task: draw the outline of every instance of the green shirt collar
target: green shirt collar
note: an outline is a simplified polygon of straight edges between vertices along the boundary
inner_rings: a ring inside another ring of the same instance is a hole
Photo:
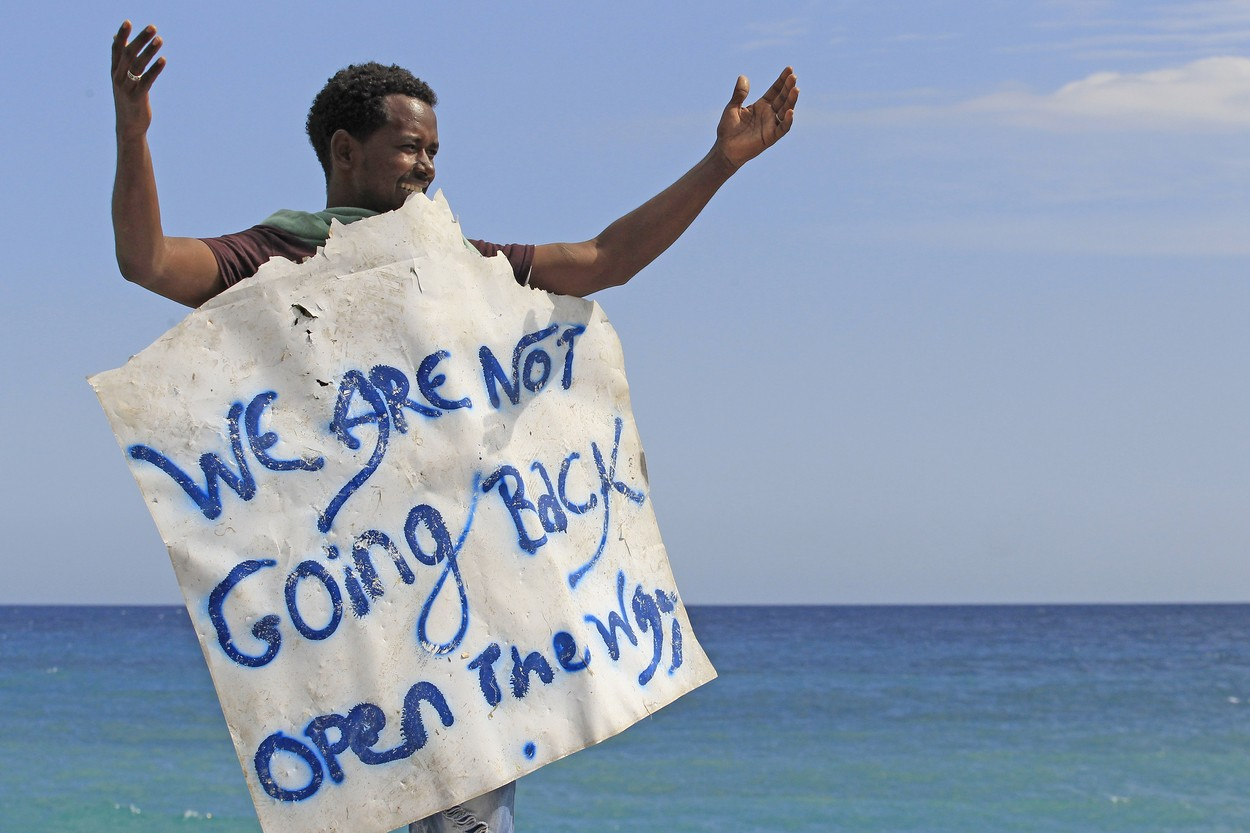
[[[314,246],[323,246],[329,235],[331,221],[337,219],[340,223],[348,224],[367,217],[375,216],[378,212],[367,209],[351,207],[335,207],[316,212],[308,212],[285,209],[281,209],[262,221],[260,225],[273,227],[287,232]]]

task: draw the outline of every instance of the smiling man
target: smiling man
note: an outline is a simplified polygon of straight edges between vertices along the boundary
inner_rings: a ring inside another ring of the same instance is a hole
[[[438,137],[434,91],[404,69],[373,64],[350,66],[333,76],[315,100],[307,122],[309,137],[326,172],[327,208],[321,212],[279,212],[241,236],[202,239],[164,236],[147,133],[152,119],[149,91],[166,64],[157,54],[163,43],[152,25],[130,39],[131,25],[126,21],[115,36],[111,53],[118,153],[112,208],[117,258],[121,272],[129,280],[181,303],[195,307],[251,274],[272,255],[301,261],[323,244],[331,216],[346,222],[399,207],[410,192],[427,189],[434,179]],[[742,165],[776,143],[791,128],[799,92],[795,75],[786,67],[762,98],[744,107],[750,83],[741,75],[720,119],[712,149],[681,178],[642,205],[609,225],[593,239],[581,242],[502,246],[473,242],[487,256],[503,250],[521,281],[551,292],[580,296],[625,283],[668,248],[685,230],[719,189]]]
[[[400,68],[368,64],[348,68],[335,75],[317,97],[310,112],[306,129],[327,174],[327,201],[331,204],[353,204],[379,212],[397,209],[410,194],[427,191],[435,176],[434,158],[439,148],[437,120],[434,111],[437,100],[430,88]],[[382,89],[405,88],[405,92],[392,92],[369,100],[370,107],[357,119],[362,122],[375,114],[382,120],[377,126],[367,125],[352,131],[337,126],[348,114],[330,108],[356,104],[349,96],[351,89],[377,82]],[[366,136],[362,141],[352,141],[354,132]],[[341,175],[332,179],[335,161],[340,163],[337,169]]]
[[[132,38],[129,21],[119,28],[112,45],[112,72],[118,152],[112,210],[117,260],[123,276],[149,290],[194,307],[250,276],[274,255],[301,262],[327,240],[332,219],[347,223],[398,208],[414,193],[427,191],[434,179],[439,142],[434,90],[403,68],[370,63],[347,67],[334,75],[314,100],[307,122],[307,133],[326,175],[326,209],[315,212],[280,210],[249,230],[213,238],[171,237],[164,235],[147,133],[152,120],[149,91],[166,64],[157,54],[163,43],[151,25]],[[609,286],[623,284],[668,248],[685,230],[737,168],[777,142],[790,129],[799,92],[793,72],[787,67],[768,91],[752,105],[743,106],[750,88],[746,77],[740,77],[719,121],[712,149],[681,178],[641,206],[610,224],[597,237],[583,242],[534,245],[501,245],[469,240],[484,255],[505,254],[518,281],[554,293],[583,296]],[[511,833],[514,783],[410,825],[411,832],[468,831],[475,833]]]

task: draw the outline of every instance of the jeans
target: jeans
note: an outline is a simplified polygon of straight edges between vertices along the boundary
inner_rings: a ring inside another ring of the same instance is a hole
[[[514,833],[513,817],[516,783],[512,782],[500,788],[454,806],[434,815],[412,823],[408,827],[409,833]]]

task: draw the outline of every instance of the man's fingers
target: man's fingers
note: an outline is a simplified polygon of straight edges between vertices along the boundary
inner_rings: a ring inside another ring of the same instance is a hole
[[[114,38],[112,71],[115,88],[120,91],[128,89],[145,95],[166,63],[163,57],[153,61],[163,44],[154,26],[148,25],[135,36],[133,40],[126,42],[132,27],[129,20],[123,22]]]
[[[163,69],[166,64],[166,59],[162,57],[155,62],[151,68],[142,74],[142,78],[138,85],[145,94],[149,91],[152,85]]]
[[[761,100],[772,102],[780,96],[787,83],[793,76],[793,71],[791,67],[787,66],[782,71],[776,80],[766,93],[762,96]]]
[[[139,32],[126,46],[127,53],[132,57],[156,37],[156,27],[149,25]]]
[[[780,105],[779,112],[783,114],[788,111],[792,112],[796,105],[799,97],[799,88],[795,85],[790,87]]]
[[[737,108],[741,107],[747,96],[750,88],[749,81],[746,76],[740,75],[737,79],[733,94],[727,108]]]
[[[787,110],[779,119],[777,125],[777,132],[779,137],[784,135],[789,132],[790,128],[792,127],[794,114],[793,110]]]
[[[151,87],[166,65],[166,58],[156,56],[164,43],[157,34],[155,26],[148,25],[136,35],[133,40],[128,40],[133,24],[128,20],[122,23],[114,37],[112,49],[112,71],[115,94],[120,103],[123,99],[137,101],[146,96]]]
[[[141,53],[133,59],[127,69],[131,73],[137,76],[143,74],[146,68],[162,45],[162,41],[159,37],[155,37]]]
[[[122,23],[113,39],[112,48],[112,56],[114,69],[116,69],[124,50],[131,28],[131,24],[128,19]]]
[[[771,108],[773,117],[777,124],[779,133],[783,135],[789,130],[793,120],[793,111],[798,99],[799,91],[796,77],[788,66],[777,81],[765,96],[761,99],[761,103]]]
[[[137,75],[142,71],[136,72],[134,68],[137,56],[153,44],[159,49],[160,40],[156,35],[156,30],[154,26],[149,25],[137,34],[134,39],[123,47],[118,68],[122,70],[127,70]],[[152,56],[148,54],[143,63],[150,61]]]

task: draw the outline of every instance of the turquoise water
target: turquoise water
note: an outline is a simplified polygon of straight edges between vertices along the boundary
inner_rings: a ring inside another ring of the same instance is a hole
[[[1250,831],[1250,605],[1223,606],[693,608],[691,621],[722,677],[621,735],[524,778],[518,793],[518,829],[524,833],[595,830],[732,831]],[[179,608],[0,608],[0,831],[259,831],[189,620]]]

